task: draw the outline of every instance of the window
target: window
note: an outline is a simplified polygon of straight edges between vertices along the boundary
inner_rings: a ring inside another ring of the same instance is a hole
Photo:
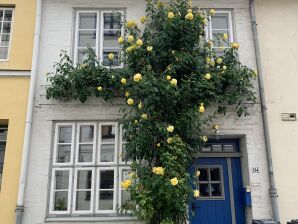
[[[13,9],[9,8],[0,8],[0,61],[3,60],[8,60],[9,49],[10,45],[12,25],[13,15]]]
[[[224,196],[224,188],[222,172],[222,167],[212,166],[209,167],[198,167],[197,169],[200,173],[197,180],[198,188],[200,191],[201,198],[206,199],[216,199],[223,198]]]
[[[236,152],[237,150],[235,143],[206,143],[201,149],[200,147],[200,152]]]
[[[4,164],[5,152],[7,136],[8,129],[7,126],[0,126],[0,188],[1,190],[1,186],[3,171]]]
[[[55,215],[76,216],[81,214],[92,216],[111,214],[117,215],[117,208],[129,198],[129,192],[121,188],[121,181],[129,178],[130,168],[120,157],[121,152],[120,148],[123,144],[121,134],[117,123],[112,122],[108,123],[100,123],[96,122],[86,123],[81,122],[77,123],[60,123],[56,124],[55,131],[53,159],[49,211],[49,215]]]
[[[217,11],[215,15],[212,16],[210,21],[209,22],[207,30],[208,35],[208,39],[213,41],[213,46],[216,50],[216,48],[220,48],[220,46],[227,47],[234,41],[232,23],[232,16],[231,11]],[[228,36],[228,40],[226,41],[223,40],[222,36],[225,32]]]
[[[115,56],[110,65],[117,67],[122,66],[119,59],[120,53],[120,46],[118,42],[118,38],[123,33],[122,29],[123,11],[104,11],[100,10],[98,11],[78,11],[76,17],[75,44],[75,49],[74,62],[80,64],[84,62],[88,57],[88,47],[92,48],[98,56],[100,58],[100,62],[105,66],[109,66],[110,62],[108,56],[111,52]]]

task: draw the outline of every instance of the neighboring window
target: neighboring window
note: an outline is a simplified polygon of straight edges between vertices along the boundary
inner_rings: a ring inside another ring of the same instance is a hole
[[[7,126],[0,126],[0,190],[1,188],[2,179],[4,163],[5,153],[6,144],[7,136],[8,129]]]
[[[213,47],[216,48],[220,48],[221,46],[225,47],[229,47],[230,43],[234,42],[232,23],[232,16],[231,11],[217,11],[215,15],[212,16],[210,21],[208,25],[207,31],[208,35],[208,39],[213,41]],[[223,39],[223,35],[225,32],[228,36],[228,38],[225,42]]]
[[[117,67],[122,66],[119,60],[120,52],[120,46],[118,42],[118,38],[122,33],[123,11],[78,11],[76,18],[75,43],[75,49],[74,62],[80,64],[84,62],[88,57],[88,47],[92,48],[100,59],[100,62],[105,66],[109,66],[110,62],[108,56],[111,52],[115,56],[110,65]]]
[[[0,60],[7,60],[8,58],[11,36],[12,25],[13,13],[13,9],[9,8],[0,8]]]
[[[224,197],[224,186],[222,174],[222,167],[213,166],[211,167],[201,167],[197,168],[197,171],[200,171],[200,175],[198,176],[197,185],[198,183],[198,188],[200,191],[200,197],[204,199],[219,199]]]
[[[206,143],[201,149],[200,147],[200,152],[237,152],[235,143]]]
[[[51,187],[50,197],[49,214],[64,214],[68,216],[74,215],[85,214],[91,216],[95,216],[98,214],[116,214],[117,208],[129,198],[129,192],[121,188],[121,181],[127,179],[131,168],[121,159],[120,155],[121,151],[120,148],[123,144],[119,129],[117,123],[103,123],[93,122],[91,123],[62,123],[56,124],[55,133]]]

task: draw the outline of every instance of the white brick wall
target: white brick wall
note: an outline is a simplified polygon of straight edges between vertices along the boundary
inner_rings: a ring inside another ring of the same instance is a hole
[[[52,148],[53,120],[103,120],[107,119],[111,120],[119,117],[118,108],[120,102],[113,105],[106,103],[100,99],[90,99],[84,104],[77,102],[71,102],[65,103],[52,100],[46,100],[45,95],[46,73],[52,70],[53,63],[58,60],[58,56],[61,49],[71,52],[72,47],[74,8],[84,7],[85,8],[118,7],[127,8],[127,18],[137,20],[144,14],[145,2],[140,0],[44,0],[42,22],[42,28],[38,76],[36,91],[34,110],[33,130],[28,177],[25,200],[25,205],[24,224],[38,224],[45,223],[47,204],[49,176],[49,161]],[[251,116],[244,118],[236,118],[236,114],[228,113],[226,117],[221,117],[217,120],[221,128],[220,135],[227,135],[241,138],[241,143],[243,154],[242,162],[244,185],[252,185],[252,198],[253,204],[252,209],[247,209],[247,219],[256,218],[271,218],[271,208],[269,194],[268,174],[264,144],[260,107],[258,103],[251,109]],[[255,67],[255,61],[248,5],[248,0],[199,0],[201,8],[228,8],[233,9],[235,22],[236,34],[236,39],[241,44],[240,53],[240,58],[243,63],[249,66]],[[260,173],[256,174],[251,172],[253,167],[259,167]],[[212,134],[211,130],[206,130],[206,133]],[[61,224],[64,222],[53,222]],[[198,2],[193,0],[194,4]]]

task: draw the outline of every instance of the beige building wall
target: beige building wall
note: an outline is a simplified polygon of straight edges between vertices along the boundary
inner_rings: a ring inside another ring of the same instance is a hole
[[[270,136],[273,153],[273,158],[276,181],[279,197],[279,202],[281,218],[281,223],[285,223],[293,219],[298,219],[298,141],[298,121],[281,121],[281,113],[298,113],[298,12],[298,0],[256,0],[256,11],[262,63],[269,119]]]

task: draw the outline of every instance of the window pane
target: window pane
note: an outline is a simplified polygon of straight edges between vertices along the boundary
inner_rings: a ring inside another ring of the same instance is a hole
[[[77,176],[77,189],[91,189],[92,177],[92,171],[90,170],[79,170]]]
[[[120,181],[124,181],[131,178],[130,175],[132,171],[130,170],[122,170],[122,180]]]
[[[223,46],[228,47],[228,46],[230,42],[230,37],[229,33],[226,32],[228,31],[219,30],[215,30],[217,31],[213,31],[212,36],[213,42],[215,47]],[[223,34],[226,33],[228,34],[228,39],[227,41],[223,40]]]
[[[3,25],[3,33],[8,33],[9,34],[11,30],[11,23],[9,22],[4,22]]]
[[[211,181],[220,181],[221,179],[220,168],[210,168],[210,173]]]
[[[226,151],[230,151],[228,152],[235,151],[235,149],[234,144],[227,144],[223,145],[223,150]]]
[[[121,27],[121,14],[119,13],[104,13],[104,29],[120,29]]]
[[[90,210],[91,195],[91,191],[81,191],[76,193],[76,210]]]
[[[66,191],[63,191],[59,192],[55,192],[54,201],[54,211],[66,211],[68,207],[68,192]]]
[[[126,146],[123,142],[122,145],[122,149],[120,157],[121,155],[121,161],[124,162],[126,161],[126,150],[125,146]]]
[[[65,127],[67,126],[63,127],[59,127],[59,143],[71,143],[72,137],[72,127],[70,126]]]
[[[58,145],[57,148],[57,155],[56,162],[59,163],[66,163],[70,162],[71,152],[71,145]]]
[[[80,142],[93,142],[94,132],[94,126],[92,125],[83,125],[81,126],[80,127]]]
[[[81,64],[86,60],[88,59],[88,49],[86,48],[84,49],[79,49],[78,52],[78,63]]]
[[[95,13],[80,13],[79,29],[96,29],[97,21],[97,14]]]
[[[93,160],[93,145],[80,145],[79,148],[79,155],[78,162],[92,162]]]
[[[100,172],[100,189],[113,189],[114,187],[114,171],[112,170],[103,170],[101,171]]]
[[[12,10],[5,10],[4,22],[5,21],[11,21],[12,19]]]
[[[102,142],[107,142],[114,143],[115,141],[115,126],[113,125],[103,125],[101,129],[102,138]]]
[[[218,196],[216,197],[222,196],[222,193],[221,184],[211,184],[211,196]]]
[[[3,21],[3,15],[4,11],[2,10],[0,10],[0,21]]]
[[[101,149],[100,162],[114,162],[115,146],[114,144],[108,144],[106,145],[101,145]]]
[[[63,190],[68,189],[69,185],[69,171],[67,170],[60,170],[55,172],[55,190]]]
[[[118,66],[120,65],[119,58],[119,52],[111,50],[104,50],[103,53],[103,65],[106,66]],[[115,54],[114,55],[114,58],[111,62],[108,58],[108,55],[111,53]]]
[[[202,150],[200,151],[205,152],[210,152],[211,150],[211,145],[206,145],[200,149]]]
[[[0,130],[0,141],[6,141],[7,137],[7,129],[5,128],[1,129]]]
[[[222,145],[220,144],[213,144],[212,146],[212,150],[217,152],[221,152],[222,150]]]
[[[201,184],[199,185],[200,195],[204,197],[208,197],[209,195],[209,185],[207,184]]]
[[[9,46],[10,34],[2,34],[1,46]]]
[[[122,190],[121,193],[121,204],[123,205],[126,201],[130,199],[130,195],[129,191],[126,190]]]
[[[3,170],[4,162],[5,154],[5,150],[6,142],[0,142],[0,187],[1,189],[1,185]]]
[[[0,59],[7,59],[8,57],[8,47],[0,47]]]
[[[99,210],[113,210],[113,200],[114,194],[113,196],[113,191],[100,191],[99,194]]]
[[[226,14],[222,14],[218,13],[218,14],[215,15],[217,16],[213,16],[212,19],[212,29],[227,29],[229,28],[228,23],[228,15]]]
[[[79,31],[79,41],[78,46],[81,47],[95,47],[96,45],[96,31]]]
[[[201,168],[197,170],[201,171],[200,172],[199,181],[208,181],[208,169],[203,169]]]
[[[119,31],[104,31],[104,35],[103,46],[105,48],[119,48],[120,50],[120,46],[118,42],[118,38],[121,34],[121,32]]]

